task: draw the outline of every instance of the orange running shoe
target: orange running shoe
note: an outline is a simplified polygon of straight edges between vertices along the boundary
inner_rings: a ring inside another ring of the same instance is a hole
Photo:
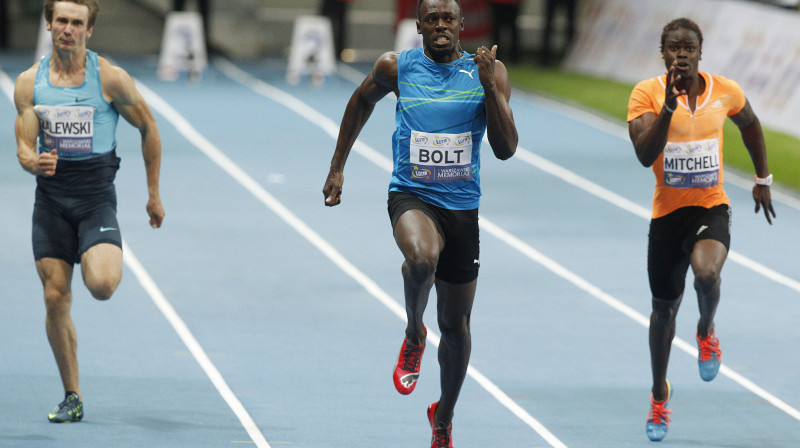
[[[715,329],[707,338],[702,338],[696,335],[699,351],[698,360],[698,364],[700,376],[704,381],[712,381],[717,375],[720,367],[721,359],[721,351],[719,347],[719,341],[715,334]]]
[[[653,400],[653,396],[650,397],[651,405],[646,425],[646,434],[651,441],[661,441],[666,435],[670,421],[669,415],[671,414],[671,410],[668,409],[669,400],[671,399],[672,391],[671,384],[667,380],[668,398],[660,403]]]

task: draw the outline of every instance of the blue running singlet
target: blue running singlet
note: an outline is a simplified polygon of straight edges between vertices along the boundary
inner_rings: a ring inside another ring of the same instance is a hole
[[[103,98],[98,65],[98,57],[95,52],[87,50],[84,82],[79,87],[67,87],[53,86],[49,79],[50,53],[41,58],[34,85],[34,108],[39,119],[40,128],[37,150],[41,153],[57,149],[59,159],[71,161],[89,159],[112,152],[116,146],[115,134],[119,116],[117,109]]]
[[[484,91],[478,76],[478,68],[470,54],[464,52],[462,57],[451,63],[435,63],[424,55],[422,47],[402,52],[398,56],[398,78],[399,96],[396,108],[396,129],[392,137],[394,166],[389,190],[413,194],[426,202],[449,210],[469,210],[478,208],[480,197],[480,145],[486,129],[486,119],[484,105]]]

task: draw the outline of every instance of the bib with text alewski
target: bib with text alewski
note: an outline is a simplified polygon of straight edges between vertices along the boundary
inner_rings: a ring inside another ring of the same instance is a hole
[[[423,183],[441,183],[457,181],[472,180],[472,135],[470,131],[458,134],[434,133],[421,132],[412,130],[410,138],[410,149],[411,179]]]
[[[56,106],[36,105],[34,109],[39,119],[40,127],[43,134],[43,145],[51,150],[56,149],[59,154],[86,154],[92,152],[93,134],[93,121],[94,107],[78,106]]]
[[[689,142],[668,142],[663,152],[664,174],[664,182],[666,186],[678,188],[704,188],[718,185],[720,170],[720,151],[718,139],[713,137],[712,139]]]

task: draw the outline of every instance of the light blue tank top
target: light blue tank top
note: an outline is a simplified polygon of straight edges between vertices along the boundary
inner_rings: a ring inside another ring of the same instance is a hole
[[[69,160],[87,160],[112,151],[116,148],[116,130],[119,114],[113,105],[105,100],[102,95],[97,53],[87,50],[86,55],[86,70],[83,84],[78,87],[66,87],[54,86],[50,83],[49,76],[50,52],[41,58],[34,86],[34,109],[39,117],[40,129],[38,144],[38,152],[48,152],[56,148],[60,159]]]
[[[466,210],[479,208],[480,196],[480,145],[486,129],[486,119],[484,107],[484,91],[478,76],[478,69],[470,54],[464,52],[463,56],[452,63],[442,64],[433,62],[424,55],[422,47],[402,52],[398,56],[398,76],[399,96],[396,108],[396,129],[393,135],[393,148],[394,168],[389,190],[414,194],[424,201],[445,209]]]

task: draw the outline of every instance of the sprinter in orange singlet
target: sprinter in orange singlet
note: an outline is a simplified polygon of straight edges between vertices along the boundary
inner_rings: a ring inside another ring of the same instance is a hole
[[[629,132],[639,161],[646,167],[652,167],[656,180],[648,245],[648,271],[652,302],[649,336],[653,381],[650,413],[645,427],[649,440],[658,441],[666,436],[671,411],[667,408],[672,388],[666,377],[671,344],[675,334],[675,320],[683,295],[688,267],[692,267],[700,314],[696,334],[699,350],[698,364],[701,378],[709,382],[717,375],[722,357],[713,321],[720,297],[720,273],[728,253],[730,242],[730,202],[723,188],[723,124],[728,116],[738,127],[755,166],[755,184],[753,191],[756,214],[762,208],[770,225],[775,215],[771,201],[770,186],[773,178],[768,169],[765,142],[759,121],[738,84],[723,77],[699,71],[703,37],[698,25],[685,17],[671,21],[664,27],[661,37],[661,54],[668,72],[664,75],[640,82],[631,93],[628,109]]]

